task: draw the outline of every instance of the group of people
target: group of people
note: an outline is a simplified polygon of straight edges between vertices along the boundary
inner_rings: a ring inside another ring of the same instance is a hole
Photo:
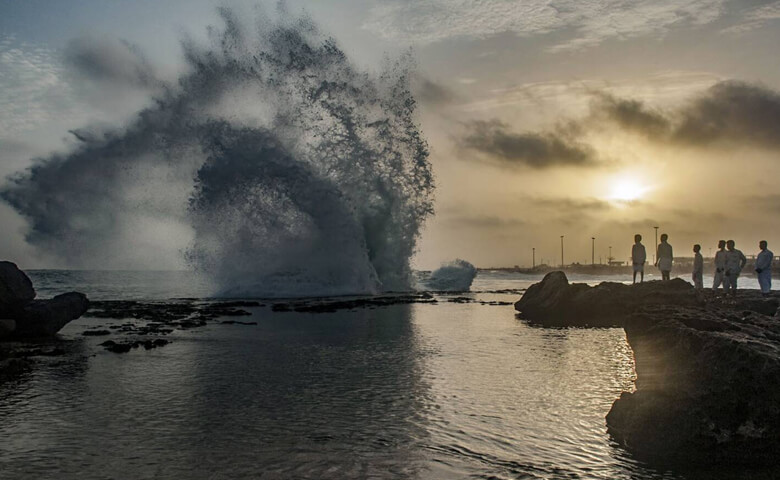
[[[748,261],[741,251],[735,248],[734,240],[720,240],[718,244],[719,249],[714,258],[715,273],[714,271],[713,291],[717,291],[722,284],[726,294],[736,295],[738,277]],[[760,251],[756,257],[755,269],[762,294],[767,296],[771,289],[771,270],[774,254],[768,249],[766,240],[760,240],[759,245]],[[662,275],[662,280],[669,280],[673,262],[673,248],[668,242],[668,234],[662,234],[660,238],[661,242],[657,247],[657,253],[654,265],[658,267]],[[633,281],[635,284],[638,272],[642,283],[644,275],[644,266],[647,259],[646,250],[641,241],[643,236],[636,234],[634,238],[635,242],[632,249]],[[692,278],[696,289],[703,289],[703,258],[700,252],[702,247],[698,244],[693,245],[694,258]]]

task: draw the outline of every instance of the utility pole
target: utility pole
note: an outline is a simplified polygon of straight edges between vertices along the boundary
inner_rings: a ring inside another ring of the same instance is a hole
[[[657,226],[654,227],[655,231],[655,252],[653,260],[654,260],[654,266],[657,260],[658,244],[658,231],[659,227]]]
[[[595,265],[595,237],[592,237],[592,265]]]
[[[532,250],[532,268],[535,268],[535,247],[533,247]]]
[[[560,236],[561,244],[561,267],[563,267],[565,263],[564,262],[564,236],[562,235]]]
[[[611,250],[612,252],[612,246],[609,246],[609,253],[608,260],[608,264],[612,262],[612,255]]]

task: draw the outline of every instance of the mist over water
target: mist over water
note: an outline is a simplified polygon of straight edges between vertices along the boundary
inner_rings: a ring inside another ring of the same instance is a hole
[[[107,130],[84,128],[73,133],[81,143],[72,151],[43,158],[1,187],[0,196],[29,221],[28,241],[42,251],[70,261],[70,266],[96,268],[145,266],[142,259],[155,256],[156,246],[178,242],[178,254],[188,265],[210,276],[223,296],[304,296],[406,290],[411,286],[410,260],[424,219],[433,212],[433,179],[427,145],[414,118],[415,102],[409,87],[411,56],[385,61],[382,71],[376,74],[357,70],[342,50],[309,19],[280,13],[275,19],[260,14],[253,25],[241,23],[230,9],[220,9],[222,28],[210,28],[208,43],[183,42],[187,70],[174,85],[165,84],[126,127]]]

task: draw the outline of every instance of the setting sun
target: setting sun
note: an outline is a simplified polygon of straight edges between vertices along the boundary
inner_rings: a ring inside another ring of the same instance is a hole
[[[615,179],[611,182],[611,186],[609,198],[613,200],[622,201],[633,201],[639,199],[650,189],[634,178],[626,176],[622,176]]]

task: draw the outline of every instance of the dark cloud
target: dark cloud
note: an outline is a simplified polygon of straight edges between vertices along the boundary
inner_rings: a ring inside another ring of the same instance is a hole
[[[99,82],[106,82],[123,86],[152,87],[158,83],[154,70],[136,46],[125,41],[106,36],[98,37],[86,36],[71,40],[65,48],[65,62],[80,75]]]
[[[585,122],[609,122],[625,130],[639,133],[653,140],[692,146],[731,145],[750,145],[763,148],[775,148],[780,146],[780,94],[763,86],[733,81],[729,81],[716,84],[678,109],[662,112],[654,109],[637,100],[617,98],[607,94],[598,94],[592,105],[591,116]]]
[[[679,122],[672,136],[677,142],[699,145],[721,142],[746,143],[768,148],[780,147],[780,94],[764,87],[740,82],[723,82],[713,86],[704,94],[679,112]]]
[[[473,121],[466,124],[467,132],[458,142],[461,146],[484,154],[489,158],[508,166],[527,166],[532,168],[541,169],[559,166],[590,166],[598,163],[595,153],[591,147],[579,143],[563,134],[550,132],[542,133],[516,133],[509,131],[506,124],[497,120],[489,121]]]
[[[671,128],[669,120],[660,112],[652,110],[641,102],[636,100],[618,98],[605,93],[598,93],[590,109],[596,119],[608,120],[617,124],[623,128],[643,134],[649,137],[667,136]]]

